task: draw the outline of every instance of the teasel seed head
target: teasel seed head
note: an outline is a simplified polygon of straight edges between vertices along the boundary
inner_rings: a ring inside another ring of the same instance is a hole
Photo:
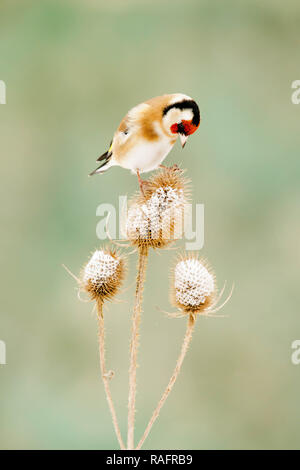
[[[92,300],[96,300],[102,302],[105,300],[110,299],[117,293],[121,285],[125,275],[125,261],[123,257],[115,251],[101,249],[103,250],[96,250],[92,255],[89,261],[83,268],[81,278],[81,289],[87,292]]]
[[[164,169],[150,178],[145,187],[145,195],[139,194],[132,202],[128,211],[126,229],[128,238],[134,246],[142,247],[163,248],[182,235],[184,208],[187,201],[187,181],[182,175],[181,171],[175,171],[171,169]]]
[[[210,309],[216,298],[216,291],[217,293],[215,275],[204,260],[199,258],[195,255],[184,255],[176,264],[173,274],[171,294],[171,302],[184,313],[204,313]]]

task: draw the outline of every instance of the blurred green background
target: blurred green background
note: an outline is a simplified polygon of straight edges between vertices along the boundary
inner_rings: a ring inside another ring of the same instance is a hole
[[[180,377],[144,447],[156,449],[300,448],[300,366],[291,365],[292,341],[300,338],[299,246],[300,106],[291,104],[291,81],[299,79],[300,7],[299,1],[152,1],[116,0],[0,1],[0,79],[7,83],[7,105],[0,105],[1,192],[1,284],[0,339],[7,343],[7,365],[0,367],[0,447],[6,449],[112,449],[117,447],[99,373],[96,320],[91,304],[78,302],[74,280],[61,268],[63,262],[77,275],[92,249],[101,245],[96,235],[96,206],[104,202],[118,206],[118,195],[130,194],[137,189],[136,178],[122,168],[114,168],[104,175],[88,179],[87,174],[95,168],[95,158],[105,150],[118,123],[129,108],[146,99],[163,93],[184,92],[199,102],[203,120],[198,132],[189,141],[183,152],[178,143],[165,162],[182,164],[193,181],[193,201],[205,204],[205,245],[202,253],[214,266],[219,284],[235,282],[234,295],[223,311],[227,318],[200,320]],[[138,373],[138,405],[136,435],[139,439],[173,369],[185,328],[185,320],[170,320],[156,309],[156,305],[173,312],[168,300],[169,272],[176,252],[151,253],[147,276]],[[116,371],[112,386],[123,434],[126,430],[130,323],[136,261],[136,254],[129,257],[128,290],[118,297],[126,302],[111,304],[106,314],[108,367]]]

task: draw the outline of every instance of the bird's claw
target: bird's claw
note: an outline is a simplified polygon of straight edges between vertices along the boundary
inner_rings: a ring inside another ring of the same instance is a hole
[[[180,169],[178,165],[177,164],[173,164],[170,168],[170,170],[175,171],[180,171]]]
[[[164,165],[161,165],[159,166],[160,168],[172,171],[181,171],[181,170],[177,164],[173,164],[172,166],[168,167]]]
[[[147,182],[149,181],[143,180],[140,179],[139,181],[139,185],[141,193],[144,197],[146,196],[145,191],[145,187],[147,187],[149,183]]]

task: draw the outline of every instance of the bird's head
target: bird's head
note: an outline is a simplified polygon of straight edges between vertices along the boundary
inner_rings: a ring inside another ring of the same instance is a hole
[[[179,135],[182,147],[184,147],[189,136],[197,130],[200,124],[200,111],[196,101],[185,95],[177,94],[172,96],[170,104],[163,109],[163,124],[166,131],[171,135],[177,134]]]

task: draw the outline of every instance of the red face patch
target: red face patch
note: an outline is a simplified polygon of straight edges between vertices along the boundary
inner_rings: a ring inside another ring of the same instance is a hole
[[[192,123],[192,121],[183,120],[182,123],[184,128],[185,134],[186,135],[190,135],[194,133],[198,128],[200,124],[199,122],[198,126],[197,126]]]
[[[170,128],[171,132],[175,134],[176,133],[181,132],[181,134],[183,129],[185,135],[190,135],[194,133],[198,128],[200,124],[197,126],[192,123],[192,121],[183,120],[179,125],[177,123],[173,124]],[[181,127],[181,129],[178,128]]]
[[[178,132],[178,124],[176,123],[174,124],[170,127],[171,132],[175,134],[176,133]]]

